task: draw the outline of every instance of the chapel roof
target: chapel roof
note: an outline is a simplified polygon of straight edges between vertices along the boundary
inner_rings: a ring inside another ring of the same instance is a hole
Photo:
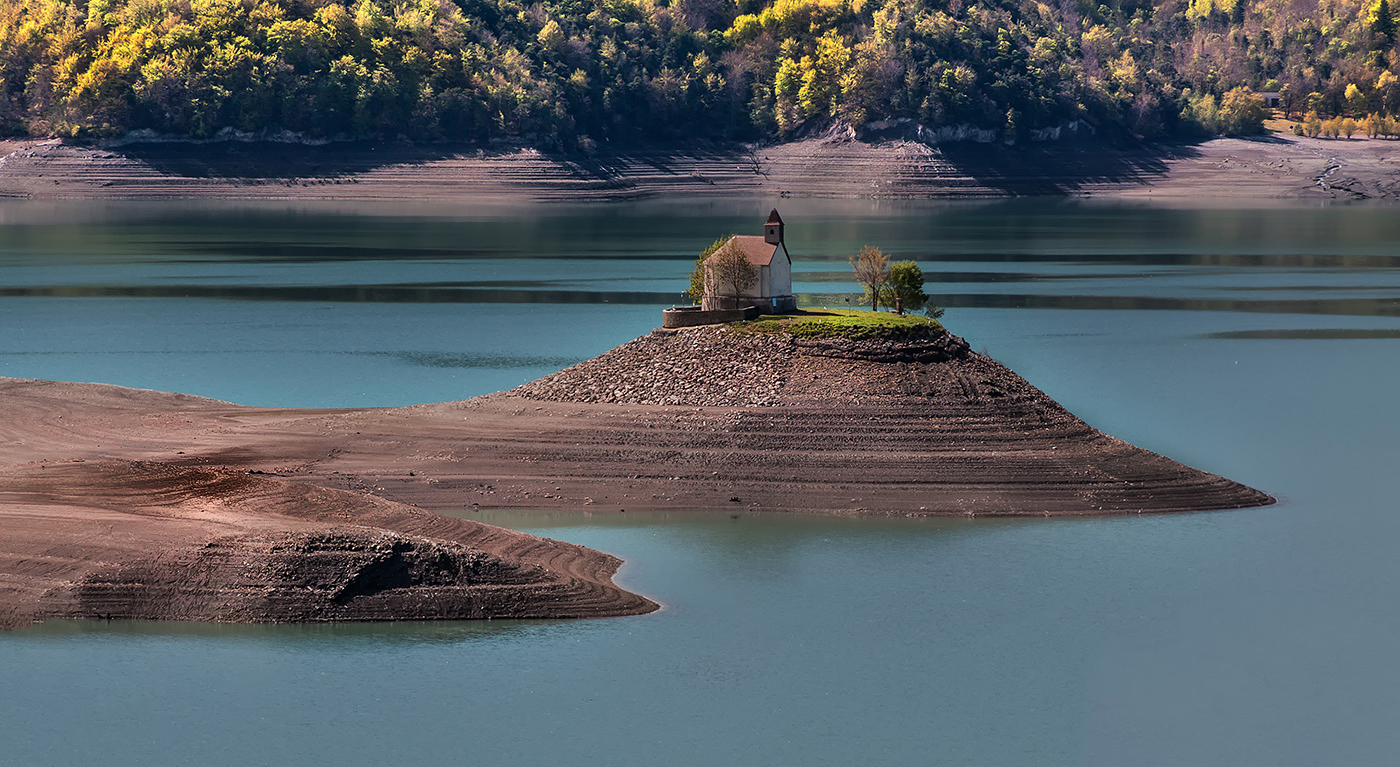
[[[766,242],[764,236],[758,235],[735,235],[729,242],[736,244],[743,253],[750,264],[761,267],[770,265],[779,246]],[[714,258],[713,254],[710,259]]]

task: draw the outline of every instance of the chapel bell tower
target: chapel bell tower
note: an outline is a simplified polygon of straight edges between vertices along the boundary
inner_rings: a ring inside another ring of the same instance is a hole
[[[765,234],[764,238],[766,243],[774,245],[779,245],[783,244],[783,234],[784,224],[777,210],[773,209],[765,224]]]

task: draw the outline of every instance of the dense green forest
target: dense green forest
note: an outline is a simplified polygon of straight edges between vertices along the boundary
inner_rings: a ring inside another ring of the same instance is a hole
[[[0,134],[99,137],[143,129],[200,137],[231,127],[240,130],[283,129],[314,136],[470,140],[508,139],[586,150],[603,141],[692,137],[739,139],[788,136],[806,125],[840,119],[857,127],[878,119],[908,117],[931,127],[967,124],[1013,136],[1079,119],[1112,132],[1147,137],[1258,129],[1252,90],[1280,90],[1288,109],[1326,116],[1400,112],[1395,20],[1387,0],[901,0],[545,0],[4,0],[0,20]]]

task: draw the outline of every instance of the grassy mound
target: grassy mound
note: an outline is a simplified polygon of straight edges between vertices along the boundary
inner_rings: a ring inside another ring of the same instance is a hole
[[[764,316],[760,319],[735,323],[730,326],[730,331],[739,334],[785,333],[803,338],[847,338],[863,340],[891,340],[915,337],[927,337],[944,332],[942,325],[936,320],[924,316],[908,314],[903,316],[887,312],[877,312],[865,310],[815,308],[801,309],[785,314]]]

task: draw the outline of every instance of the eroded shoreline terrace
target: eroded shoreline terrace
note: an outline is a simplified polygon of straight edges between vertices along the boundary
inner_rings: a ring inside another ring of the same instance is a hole
[[[977,353],[934,321],[862,312],[812,313],[648,335],[516,390],[455,402],[388,409],[314,410],[243,407],[199,398],[101,385],[0,379],[0,477],[0,624],[13,627],[50,617],[110,617],[244,621],[294,621],[477,617],[583,617],[645,612],[655,605],[610,583],[618,560],[598,552],[431,513],[464,509],[767,511],[876,515],[1055,516],[1159,513],[1249,507],[1273,502],[1264,493],[1127,444],[1091,428],[1009,369]]]

